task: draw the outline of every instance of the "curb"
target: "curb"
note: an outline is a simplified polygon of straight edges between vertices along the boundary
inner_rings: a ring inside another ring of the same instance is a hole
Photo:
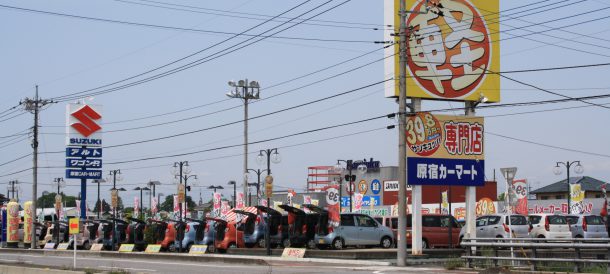
[[[317,263],[366,266],[390,266],[394,264],[386,261],[369,261],[363,260],[341,259],[307,258],[288,258],[260,256],[235,255],[213,254],[192,255],[184,254],[171,254],[129,253],[122,253],[107,251],[94,252],[82,250],[76,250],[77,257],[89,258],[94,257],[110,258],[135,259],[172,260],[204,262],[218,262],[243,264],[269,265],[275,262],[313,262]],[[46,256],[56,256],[69,257],[73,256],[73,251],[43,250],[12,249],[0,248],[0,254],[7,253],[36,254]]]

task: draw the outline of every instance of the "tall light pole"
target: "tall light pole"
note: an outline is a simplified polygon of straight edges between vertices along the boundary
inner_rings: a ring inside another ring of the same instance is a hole
[[[571,187],[570,178],[570,167],[575,164],[574,170],[577,174],[581,174],[584,172],[584,168],[581,164],[580,161],[567,161],[565,162],[556,162],[556,166],[555,166],[553,171],[555,175],[560,175],[562,172],[560,165],[562,165],[566,168],[567,176],[566,180],[567,188],[568,213],[569,214],[571,214],[571,192],[570,185]]]
[[[346,169],[348,170],[348,174],[345,177],[345,181],[347,182],[350,189],[349,196],[350,211],[351,213],[353,208],[352,201],[352,197],[355,191],[354,186],[355,179],[355,175],[352,175],[353,166],[354,160],[337,160],[337,164],[333,168],[336,173],[342,173],[345,169],[341,164],[343,161],[346,165]],[[357,166],[358,173],[361,175],[365,174],[367,171],[367,165],[361,164]],[[340,177],[339,186],[339,195],[340,199],[339,208],[339,212],[341,212],[342,187],[341,180],[342,180]]]
[[[179,162],[175,162],[173,168],[172,173],[175,177],[179,178],[179,184],[184,184],[184,188],[185,192],[184,197],[184,201],[187,208],[184,209],[185,212],[188,211],[187,195],[190,188],[187,183],[189,178],[193,178],[197,180],[197,175],[189,175],[192,171],[189,165],[188,161],[181,161]],[[182,202],[179,202],[179,212],[180,216],[178,220],[183,221],[183,213]],[[182,252],[182,241],[178,241],[179,243],[179,252]]]
[[[152,211],[152,197],[155,197],[156,195],[156,185],[160,185],[161,183],[158,181],[154,181],[150,180],[147,184],[148,187],[152,189],[152,192],[149,192],[149,207]],[[160,201],[157,202],[160,203]]]
[[[100,213],[103,209],[103,205],[100,198],[100,184],[106,182],[106,180],[104,179],[97,179],[93,180],[93,183],[97,183],[97,192],[98,190],[97,197],[97,201],[96,205],[99,204],[99,207],[97,211],[97,218],[100,219]]]
[[[228,185],[233,185],[234,192],[233,195],[233,208],[236,208],[236,189],[237,185],[236,181],[232,180],[228,182]]]
[[[247,172],[245,175],[246,179],[246,182],[250,171],[254,172],[257,176],[256,190],[257,200],[257,206],[258,204],[258,199],[261,197],[260,192],[261,174],[266,171],[268,170],[266,169],[263,170],[259,169],[247,169],[248,174]],[[258,162],[258,158],[257,156],[257,160]],[[260,153],[259,154],[260,156]],[[251,207],[251,204],[250,205]]]
[[[121,181],[123,178],[120,169],[115,169],[117,170],[110,170],[108,175],[111,176],[106,180],[112,180],[113,184],[113,188],[111,190],[111,194],[117,196],[117,200],[118,200],[118,191],[116,187],[116,183],[117,181]],[[114,252],[117,241],[116,238],[116,231],[117,227],[116,224],[116,220],[113,220],[113,240],[112,249]],[[118,203],[117,201],[117,206],[113,206],[113,219],[117,219],[117,209]]]
[[[237,83],[233,81],[229,81],[228,84],[232,89],[226,94],[229,98],[238,98],[243,100],[244,104],[244,153],[243,174],[247,173],[248,167],[248,104],[249,100],[255,100],[260,98],[260,86],[258,82],[254,81],[248,82],[248,78],[244,80],[239,80]],[[244,187],[243,192],[246,193],[247,189],[247,181],[244,177]]]
[[[65,182],[63,178],[59,177],[58,178],[54,178],[53,183],[53,185],[57,187],[57,193],[55,199],[56,205],[55,203],[56,215],[57,216],[54,227],[55,228],[53,232],[54,232],[55,242],[57,244],[59,244],[59,237],[60,233],[59,224],[59,220],[61,205],[61,199],[62,197],[60,193],[60,189],[61,187],[65,187]]]
[[[260,166],[266,158],[267,168],[267,174],[269,178],[273,181],[271,177],[270,178],[271,172],[270,166],[271,162],[276,163],[276,164],[281,162],[281,157],[278,152],[277,148],[270,149],[260,150],[256,160]],[[266,225],[267,226],[265,234],[265,239],[267,255],[269,256],[271,255],[270,242],[270,225],[269,214],[267,214]],[[271,208],[270,207],[270,195],[266,195],[267,197],[267,209]]]
[[[143,191],[150,191],[150,188],[146,187],[137,187],[133,189],[135,190],[139,190],[140,192],[140,209],[139,216],[140,214],[140,219],[143,219]]]

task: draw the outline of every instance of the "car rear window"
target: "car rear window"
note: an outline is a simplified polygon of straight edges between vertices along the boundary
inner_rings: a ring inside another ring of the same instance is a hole
[[[540,222],[541,218],[541,216],[529,216],[529,220],[531,224],[538,224]]]
[[[575,216],[566,216],[567,222],[572,225],[577,223],[579,217]]]
[[[585,220],[588,225],[604,225],[604,223],[603,219],[599,216],[584,216]]]
[[[440,219],[439,216],[423,216],[422,221],[422,226],[425,227],[440,227],[441,225]]]
[[[525,216],[516,215],[512,215],[510,218],[510,225],[527,225],[527,220]],[[506,218],[506,221],[508,221],[508,215]]]
[[[553,224],[558,225],[567,224],[567,221],[565,217],[563,216],[548,216],[547,215],[549,224]]]
[[[491,225],[498,224],[501,219],[501,217],[499,216],[489,216],[488,223],[488,225]]]

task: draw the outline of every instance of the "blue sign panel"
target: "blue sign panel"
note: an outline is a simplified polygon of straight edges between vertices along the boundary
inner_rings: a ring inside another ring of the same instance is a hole
[[[71,169],[67,169],[66,172],[66,178],[73,179],[101,179],[102,177],[102,171],[100,170],[83,170]]]
[[[458,159],[428,158],[409,157],[407,163],[408,174],[407,177],[409,185],[450,185],[473,186],[483,186],[485,177],[484,174],[484,160]]]
[[[376,195],[380,193],[382,185],[378,179],[373,179],[370,185],[370,189],[372,193]]]
[[[381,205],[381,200],[380,196],[363,196],[362,207],[368,206],[372,206],[370,205],[373,204],[373,206],[377,206]]]
[[[349,196],[345,196],[341,197],[341,207],[349,207],[350,203],[349,198],[350,200]]]
[[[373,206],[380,206],[381,204],[381,200],[380,196],[370,196],[366,195],[368,196],[363,196],[362,205],[363,207],[368,206],[370,206],[372,201],[374,200]],[[349,207],[350,205],[349,196],[343,196],[341,200],[341,207]]]
[[[102,156],[102,148],[89,148],[71,147],[67,147],[66,150],[66,157],[76,157],[97,158],[101,158]]]
[[[102,168],[102,159],[81,159],[75,158],[77,159],[66,159],[66,167],[79,168],[92,168],[96,169],[98,168]]]
[[[7,220],[7,213],[5,208],[2,208],[1,211],[1,240],[2,242],[6,242],[7,240],[6,230]]]

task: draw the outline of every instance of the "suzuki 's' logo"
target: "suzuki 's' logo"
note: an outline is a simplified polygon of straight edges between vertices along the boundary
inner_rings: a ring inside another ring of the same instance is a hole
[[[81,123],[75,123],[71,124],[72,127],[85,137],[89,136],[95,132],[101,129],[101,127],[93,121],[100,119],[101,115],[99,114],[89,106],[86,105],[71,114],[71,115]]]

